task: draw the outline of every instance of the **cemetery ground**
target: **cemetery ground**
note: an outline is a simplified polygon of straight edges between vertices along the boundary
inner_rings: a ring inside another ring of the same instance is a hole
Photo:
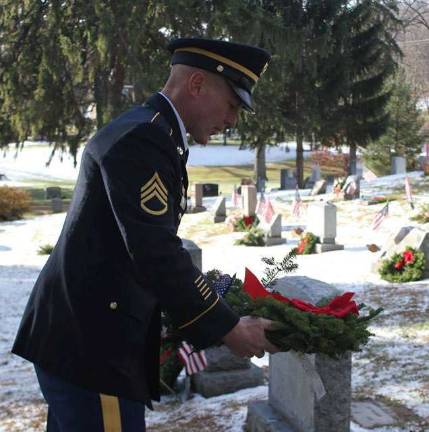
[[[358,201],[337,201],[337,243],[345,246],[344,250],[315,255],[299,256],[297,260],[299,267],[294,274],[303,275],[333,284],[342,290],[355,292],[357,301],[384,308],[384,312],[370,327],[374,335],[367,347],[353,356],[352,384],[354,401],[370,400],[382,403],[392,410],[397,424],[366,429],[353,422],[351,431],[356,432],[372,431],[381,432],[421,432],[429,430],[429,280],[404,284],[393,284],[383,281],[371,269],[379,254],[368,251],[366,244],[373,243],[382,246],[389,235],[398,231],[401,226],[411,225],[409,206],[403,198],[403,179],[387,178],[372,185],[369,192],[373,195],[383,194],[398,197],[390,206],[390,214],[377,231],[371,229],[372,220],[383,204],[368,206]],[[30,365],[9,353],[22,312],[33,284],[47,257],[37,254],[38,247],[47,243],[54,244],[62,225],[64,213],[32,217],[22,221],[0,223],[0,315],[1,319],[0,346],[0,432],[42,432],[46,412]],[[267,248],[259,247],[233,246],[234,240],[243,234],[230,232],[225,223],[214,224],[209,212],[185,215],[178,234],[197,243],[203,250],[203,271],[216,268],[243,278],[246,265],[260,277],[265,266],[259,258],[270,256],[281,258],[299,242],[293,228],[305,226],[305,214],[298,219],[291,215],[291,193],[277,192],[272,194],[273,206],[283,216],[283,235],[287,240],[286,244]],[[147,413],[148,431],[242,431],[249,401],[267,398],[268,382],[263,386],[239,391],[231,394],[205,399],[197,394],[183,404],[172,396],[164,397],[161,403],[155,403],[155,411]],[[429,202],[429,179],[413,177],[412,181],[417,203]],[[253,361],[267,371],[268,356]],[[203,204],[209,208],[212,201]],[[228,172],[227,167],[222,167],[224,173]],[[304,197],[305,204],[311,199]],[[322,196],[312,198],[318,201]]]
[[[372,327],[375,336],[368,347],[361,353],[354,355],[353,380],[353,400],[375,399],[391,407],[398,417],[398,427],[377,430],[420,431],[429,429],[429,397],[429,324],[427,318],[429,310],[429,286],[426,281],[400,285],[387,284],[369,271],[374,257],[364,246],[370,241],[381,242],[386,234],[406,223],[407,203],[399,201],[393,203],[391,214],[376,234],[367,229],[378,206],[369,211],[367,207],[351,201],[338,203],[338,242],[346,246],[345,250],[318,255],[298,257],[298,273],[333,283],[342,289],[356,291],[358,299],[371,305],[384,307],[385,311]],[[43,242],[53,242],[58,234],[63,218],[62,214],[39,217],[31,220],[0,224],[2,232],[0,277],[1,317],[5,326],[0,339],[0,431],[41,431],[45,412],[29,365],[7,353],[31,286],[45,258],[36,254],[37,247]],[[205,399],[197,395],[183,405],[171,397],[165,398],[148,417],[149,430],[165,431],[202,430],[240,430],[245,418],[247,401],[266,397],[268,387],[262,386],[254,389],[243,390],[230,395]],[[297,239],[291,228],[301,223],[290,216],[288,204],[275,200],[274,204],[290,224],[285,226],[288,245],[268,248],[249,248],[231,245],[238,233],[229,233],[225,224],[211,224],[209,213],[189,214],[184,219],[180,234],[203,246],[203,264],[206,269],[216,267],[228,272],[237,272],[241,277],[245,264],[260,274],[263,267],[259,260],[262,256],[283,256],[285,249],[296,245]],[[365,430],[353,425],[356,431]],[[267,366],[266,360],[259,364]]]

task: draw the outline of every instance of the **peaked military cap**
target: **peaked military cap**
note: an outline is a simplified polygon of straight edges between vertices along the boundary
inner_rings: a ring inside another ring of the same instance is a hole
[[[263,49],[258,47],[218,40],[195,38],[180,38],[171,41],[167,47],[172,54],[171,64],[183,64],[207,70],[221,75],[225,78],[242,102],[245,109],[253,112],[251,95],[253,89],[260,76],[265,72],[271,57],[270,53]]]

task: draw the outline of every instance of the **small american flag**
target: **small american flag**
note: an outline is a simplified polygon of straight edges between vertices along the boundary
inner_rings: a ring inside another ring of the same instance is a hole
[[[372,228],[374,230],[378,229],[378,228],[386,217],[388,216],[389,208],[389,202],[387,202],[385,206],[377,213],[373,221]]]
[[[345,189],[345,193],[352,196],[356,193],[357,189],[355,181],[350,181]]]
[[[414,209],[413,197],[412,196],[411,187],[408,176],[406,176],[405,179],[405,191],[407,200],[410,205],[411,209]]]
[[[264,208],[263,215],[262,215],[264,220],[266,223],[270,223],[275,212],[274,213],[274,209],[270,199],[268,197],[267,199]]]
[[[178,352],[179,357],[184,365],[185,366],[187,375],[191,375],[199,372],[205,369],[207,365],[207,360],[204,351],[194,351],[193,346],[187,343],[188,342],[183,341],[181,346],[179,347]]]
[[[300,213],[302,201],[300,196],[298,187],[296,188],[295,197],[292,204],[292,212],[293,216],[297,217],[297,219],[300,215]]]
[[[262,194],[259,200],[258,200],[255,212],[258,215],[263,215],[266,205],[266,201],[264,196]]]
[[[234,184],[234,186],[231,199],[233,208],[234,207],[239,207],[240,203],[240,194],[238,194],[236,186]]]
[[[219,278],[211,282],[212,288],[216,291],[219,296],[224,297],[225,297],[229,290],[234,279],[234,278],[227,274],[223,274],[225,275],[220,275]]]

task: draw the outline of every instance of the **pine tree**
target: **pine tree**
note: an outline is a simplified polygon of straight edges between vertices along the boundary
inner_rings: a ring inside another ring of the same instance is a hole
[[[101,127],[129,106],[143,102],[153,91],[158,90],[168,75],[169,55],[165,48],[170,37],[177,35],[203,34],[209,6],[204,2],[195,2],[191,0],[179,0],[175,2],[150,0],[142,2],[131,0],[117,2],[105,0],[60,2],[56,0],[27,0],[19,2],[0,0],[0,126],[0,144],[5,145],[12,137],[21,143],[28,138],[41,138],[53,144],[53,150],[69,150],[75,156],[78,147],[95,129]]]
[[[406,158],[407,162],[407,169],[416,169],[418,166],[418,157],[421,151],[423,141],[423,137],[418,133],[424,121],[421,115],[417,108],[417,97],[413,95],[411,86],[407,81],[403,71],[399,71],[395,76],[386,86],[391,95],[390,99],[387,105],[387,112],[389,116],[389,122],[385,133],[378,139],[371,142],[368,146],[364,153],[364,159],[367,165],[378,174],[383,175],[389,174],[391,164],[390,160],[392,156],[402,156]]]
[[[275,54],[276,50],[273,32],[281,27],[281,22],[269,8],[270,1],[261,2],[257,0],[232,0],[223,2],[212,1],[210,16],[207,28],[207,36],[219,38],[226,37],[231,41],[256,45],[266,49],[274,55],[267,70],[264,74],[262,79],[257,83],[252,99],[256,112],[256,116],[244,112],[237,125],[237,130],[241,137],[241,141],[249,148],[255,149],[254,177],[256,181],[260,178],[267,180],[265,156],[266,148],[281,142],[284,138],[284,121],[281,106],[281,80],[279,56]]]
[[[333,27],[334,50],[331,63],[323,73],[328,78],[322,81],[326,86],[320,86],[319,97],[322,115],[319,134],[322,145],[348,145],[350,149],[350,160],[349,173],[356,173],[356,151],[358,146],[365,147],[370,140],[376,139],[387,129],[388,115],[385,108],[390,95],[384,85],[395,70],[397,56],[400,52],[391,35],[392,30],[398,23],[395,14],[396,10],[393,6],[377,1],[367,0],[346,8]]]

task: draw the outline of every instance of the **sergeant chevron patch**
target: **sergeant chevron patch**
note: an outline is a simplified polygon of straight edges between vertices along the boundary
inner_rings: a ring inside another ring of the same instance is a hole
[[[167,190],[159,176],[160,175],[156,172],[152,177],[146,184],[141,187],[141,199],[140,204],[142,209],[146,212],[151,215],[158,216],[162,215],[166,213],[168,209],[168,194]]]

